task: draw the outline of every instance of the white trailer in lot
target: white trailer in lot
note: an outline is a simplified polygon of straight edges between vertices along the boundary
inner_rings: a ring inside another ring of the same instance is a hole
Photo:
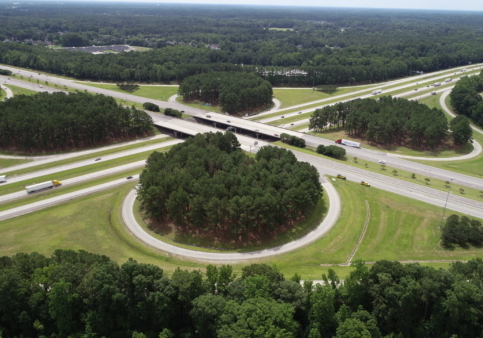
[[[7,176],[5,175],[0,175],[0,183],[8,181],[7,180]]]
[[[47,189],[61,185],[62,183],[56,180],[51,180],[53,181],[49,181],[33,185],[25,187],[28,194],[33,192],[42,190]]]

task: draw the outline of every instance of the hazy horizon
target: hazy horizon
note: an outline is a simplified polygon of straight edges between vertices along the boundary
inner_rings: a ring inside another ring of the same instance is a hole
[[[444,10],[463,11],[483,11],[483,1],[463,0],[457,2],[448,0],[442,0],[438,1],[430,0],[411,0],[401,1],[401,0],[389,2],[384,0],[339,0],[335,6],[332,1],[303,0],[205,0],[197,0],[175,1],[169,0],[165,1],[153,0],[134,1],[130,0],[64,0],[57,3],[70,2],[114,2],[153,3],[190,4],[208,4],[231,5],[271,5],[275,6],[322,7],[351,8],[384,9]],[[4,1],[0,0],[0,2],[6,3],[19,4],[27,2],[38,2],[42,1],[55,2],[50,0],[10,1]]]

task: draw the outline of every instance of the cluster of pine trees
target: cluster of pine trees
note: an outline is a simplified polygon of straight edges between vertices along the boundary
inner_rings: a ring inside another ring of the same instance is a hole
[[[449,247],[453,247],[454,244],[462,247],[468,247],[469,245],[480,246],[483,244],[483,227],[481,221],[464,216],[458,217],[460,216],[454,214],[449,216],[441,230],[441,238],[444,246]]]
[[[273,93],[271,84],[267,81],[251,73],[235,72],[214,72],[201,74],[188,77],[183,80],[179,88],[179,93],[185,101],[198,100],[211,103],[219,103],[224,111],[231,113],[250,111],[272,104],[272,97]]]
[[[387,96],[377,100],[371,99],[359,99],[329,106],[316,110],[310,119],[310,129],[323,130],[338,128],[343,128],[350,135],[385,145],[403,145],[415,148],[434,148],[439,146],[446,140],[448,133],[448,122],[442,111],[436,108],[430,109],[426,105],[402,98],[394,98]],[[455,128],[452,133],[454,143],[458,145],[467,143],[471,136],[471,128],[469,135],[464,133],[464,128]]]
[[[483,128],[483,100],[481,94],[483,91],[483,71],[477,76],[472,76],[470,77],[466,76],[461,78],[454,87],[450,95],[451,103],[457,113],[465,116],[471,119],[476,124]]]
[[[174,146],[166,153],[153,152],[148,159],[146,167],[140,176],[140,187],[137,195],[149,217],[163,221],[170,220],[178,227],[219,231],[236,236],[245,235],[250,232],[257,233],[271,233],[283,225],[290,225],[303,219],[321,199],[322,191],[318,171],[310,164],[297,161],[293,153],[285,149],[269,146],[260,148],[254,160],[239,149],[239,144],[234,133],[213,133],[199,134],[183,143]]]
[[[15,151],[34,152],[53,151],[93,146],[114,141],[145,135],[151,131],[152,123],[152,118],[143,111],[133,108],[126,108],[116,103],[114,98],[103,95],[93,95],[86,93],[67,94],[60,92],[51,94],[44,92],[30,96],[18,95],[0,103],[0,149]]]
[[[0,257],[0,331],[3,338],[25,337],[36,338],[72,337],[139,338],[232,338],[248,337],[315,338],[327,337],[342,338],[356,337],[371,338],[429,338],[480,337],[483,329],[483,286],[483,260],[475,259],[465,263],[453,263],[448,270],[388,261],[378,261],[369,268],[362,260],[353,263],[354,270],[342,282],[331,268],[323,277],[324,285],[315,285],[310,281],[301,281],[297,274],[288,279],[274,267],[263,264],[253,264],[243,267],[241,276],[237,277],[230,265],[217,266],[209,265],[204,273],[198,270],[189,271],[178,269],[169,277],[156,265],[139,263],[131,259],[120,265],[107,257],[82,251],[57,250],[49,257],[36,253],[19,253],[9,257]]]

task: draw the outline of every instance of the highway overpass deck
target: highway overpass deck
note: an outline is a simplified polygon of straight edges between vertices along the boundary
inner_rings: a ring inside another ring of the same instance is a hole
[[[222,132],[226,131],[226,128],[221,128],[223,129],[213,127],[203,124],[191,122],[181,119],[176,118],[172,118],[164,121],[158,121],[154,123],[154,124],[162,129],[162,130],[173,133],[175,137],[182,137],[193,136],[199,133],[215,132]],[[251,151],[268,144],[267,142],[251,137],[237,133],[234,129],[231,131],[235,133],[238,140],[241,145],[241,148],[246,151]]]
[[[282,133],[290,134],[295,136],[302,137],[303,133],[265,124],[260,122],[253,121],[232,116],[212,112],[205,114],[200,114],[193,116],[197,121],[204,124],[224,129],[231,127],[238,133],[252,136],[260,139],[275,140],[279,140]]]

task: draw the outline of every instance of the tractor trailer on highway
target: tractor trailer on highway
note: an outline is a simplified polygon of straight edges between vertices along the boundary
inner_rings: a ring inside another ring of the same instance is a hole
[[[357,148],[360,148],[360,143],[358,142],[351,141],[343,139],[339,139],[335,141],[335,143],[344,145]]]
[[[37,191],[48,189],[59,186],[62,184],[61,182],[56,180],[51,180],[53,181],[49,181],[33,185],[29,186],[26,187],[26,189],[27,193],[31,193]]]
[[[0,183],[8,181],[7,180],[7,176],[5,175],[0,175]]]

